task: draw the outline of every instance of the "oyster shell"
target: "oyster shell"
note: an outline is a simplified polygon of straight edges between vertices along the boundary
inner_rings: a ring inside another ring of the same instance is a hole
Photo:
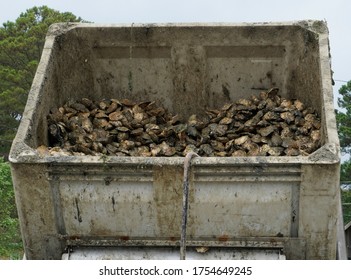
[[[40,146],[37,150],[39,155],[97,155],[101,154],[121,156],[185,156],[188,152],[193,151],[204,157],[255,156],[307,156],[321,146],[321,121],[313,108],[307,106],[299,99],[289,100],[278,95],[278,87],[262,92],[258,95],[240,99],[235,102],[223,104],[219,109],[204,109],[205,116],[192,115],[185,121],[177,114],[173,115],[154,101],[137,102],[127,99],[106,99],[95,101],[88,98],[68,102],[56,108],[52,108],[47,117],[50,147]]]

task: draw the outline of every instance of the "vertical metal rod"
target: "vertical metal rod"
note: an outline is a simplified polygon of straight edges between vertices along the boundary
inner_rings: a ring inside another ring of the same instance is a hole
[[[190,152],[186,155],[184,163],[183,188],[183,198],[182,219],[181,231],[180,252],[180,260],[185,260],[186,256],[186,233],[187,225],[188,209],[188,205],[189,183],[189,176],[191,161],[192,158],[198,156],[195,152]]]

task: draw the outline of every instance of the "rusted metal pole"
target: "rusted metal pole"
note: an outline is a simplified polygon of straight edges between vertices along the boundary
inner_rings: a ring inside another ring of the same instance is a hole
[[[182,218],[181,232],[180,251],[180,260],[185,260],[186,256],[186,233],[187,225],[188,209],[188,205],[189,183],[189,175],[191,163],[192,158],[199,156],[194,152],[190,152],[186,155],[184,163],[183,188],[183,197]]]

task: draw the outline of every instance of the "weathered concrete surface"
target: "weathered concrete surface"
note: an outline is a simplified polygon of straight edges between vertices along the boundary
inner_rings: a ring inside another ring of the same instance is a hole
[[[48,143],[46,116],[51,108],[70,100],[85,97],[97,100],[104,98],[126,98],[138,100],[155,100],[173,112],[185,117],[194,114],[200,115],[205,107],[219,107],[227,102],[278,86],[283,97],[300,99],[317,110],[322,120],[322,147],[309,157],[194,158],[190,177],[189,210],[187,245],[235,248],[280,248],[288,258],[336,259],[337,192],[339,187],[339,146],[334,114],[327,26],[321,21],[254,24],[184,24],[132,25],[56,24],[49,29],[42,57],[28,99],[24,115],[10,154],[15,191],[27,259],[59,259],[66,246],[178,246],[180,237],[182,190],[182,166],[185,158],[135,158],[80,156],[64,157],[40,156],[35,148]]]

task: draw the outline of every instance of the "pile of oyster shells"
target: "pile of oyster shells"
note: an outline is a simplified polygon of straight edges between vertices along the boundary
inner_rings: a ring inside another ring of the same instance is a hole
[[[53,109],[47,117],[50,143],[50,147],[40,146],[37,151],[52,155],[103,155],[151,157],[162,156],[184,156],[191,151],[196,152],[199,156],[210,157],[253,156],[306,156],[313,152],[320,147],[320,134],[321,122],[314,110],[305,106],[299,99],[289,100],[279,96],[277,87],[256,96],[226,104],[222,108],[205,110],[205,116],[192,115],[186,120],[182,120],[180,116],[168,113],[166,109],[157,105],[156,102],[136,102],[126,99],[121,100],[113,99],[94,101],[86,98],[73,102],[68,102],[61,107]]]

